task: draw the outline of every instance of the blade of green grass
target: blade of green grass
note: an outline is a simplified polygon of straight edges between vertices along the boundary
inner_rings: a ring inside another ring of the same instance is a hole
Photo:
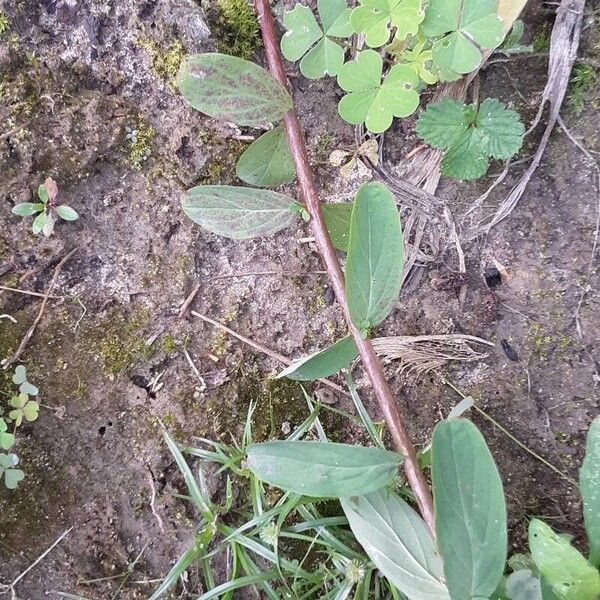
[[[261,574],[245,576],[219,585],[201,596],[196,600],[209,600],[220,596],[225,593],[266,581],[269,581],[277,578],[277,572],[274,568]]]
[[[171,586],[175,585],[182,573],[196,560],[201,556],[202,551],[196,544],[182,554],[175,564],[171,569],[159,587],[154,592],[149,600],[158,600]]]
[[[163,436],[183,476],[193,502],[196,506],[201,514],[207,516],[209,521],[213,516],[212,510],[209,505],[209,501],[203,497],[202,493],[186,461],[177,445],[171,437],[166,429],[163,430]]]

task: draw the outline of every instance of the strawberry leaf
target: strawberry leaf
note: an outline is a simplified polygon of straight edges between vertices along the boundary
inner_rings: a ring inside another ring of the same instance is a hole
[[[430,145],[448,151],[442,162],[442,173],[449,177],[466,180],[475,179],[484,175],[489,167],[490,158],[507,159],[514,155],[520,150],[523,140],[524,128],[517,113],[495,99],[485,99],[477,112],[473,105],[465,105],[457,101],[446,98],[439,102],[430,104],[417,120],[416,129],[419,136]]]

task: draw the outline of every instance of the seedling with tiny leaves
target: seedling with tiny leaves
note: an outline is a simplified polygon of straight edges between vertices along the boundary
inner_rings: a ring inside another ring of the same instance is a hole
[[[37,420],[39,409],[39,403],[29,397],[38,395],[38,388],[28,381],[26,370],[23,365],[17,365],[12,378],[13,383],[17,386],[17,392],[9,399],[8,406],[0,408],[0,448],[6,452],[0,455],[0,479],[3,479],[5,486],[13,490],[24,477],[23,470],[14,468],[19,462],[18,455],[7,453],[15,444],[17,431],[24,421],[31,422]]]
[[[483,60],[482,50],[488,51],[500,46],[504,37],[504,23],[496,13],[497,4],[495,0],[359,0],[358,5],[350,11],[350,24],[354,33],[364,36],[365,45],[373,49],[384,48],[384,58],[391,57],[384,68],[381,51],[364,50],[343,65],[344,52],[322,32],[309,8],[299,3],[283,18],[288,30],[281,40],[282,53],[290,61],[300,60],[300,71],[310,79],[337,74],[338,85],[348,93],[339,103],[339,115],[348,122],[356,125],[364,123],[370,133],[381,133],[390,127],[394,117],[407,117],[418,108],[420,91],[426,86],[441,81],[454,81],[478,68]],[[320,49],[331,43],[335,48],[335,68],[324,68],[323,51],[308,50],[318,39]],[[343,0],[335,0],[335,14],[346,14],[348,10]],[[472,156],[479,138],[472,135],[467,152]],[[510,37],[509,44],[520,38],[518,25]],[[324,0],[318,4],[319,11],[323,13]],[[320,57],[317,68],[313,54]]]
[[[487,172],[491,158],[500,159],[509,159],[521,149],[524,129],[518,114],[497,100],[488,98],[484,100],[478,109],[473,105],[466,105],[455,100],[445,99],[439,102],[430,104],[417,120],[416,131],[423,140],[432,146],[447,151],[442,163],[442,173],[449,177],[466,180],[479,178]]]
[[[42,233],[48,238],[54,231],[55,224],[57,217],[66,221],[73,221],[79,218],[78,214],[74,209],[67,205],[59,205],[57,201],[58,192],[58,188],[55,181],[51,178],[47,178],[44,183],[39,186],[37,192],[39,202],[35,203],[26,202],[15,205],[12,210],[13,214],[24,217],[37,215],[34,220],[32,226],[32,230],[35,235]]]

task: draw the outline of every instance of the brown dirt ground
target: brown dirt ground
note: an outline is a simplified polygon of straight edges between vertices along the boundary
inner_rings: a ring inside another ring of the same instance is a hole
[[[258,401],[257,427],[262,436],[276,435],[283,421],[298,422],[305,414],[298,386],[269,381],[278,365],[195,319],[179,319],[177,309],[196,283],[201,286],[193,307],[293,358],[329,343],[344,329],[338,308],[327,303],[326,282],[319,274],[215,278],[267,270],[304,273],[321,269],[314,246],[299,242],[309,231],[303,224],[273,237],[239,244],[200,230],[184,217],[179,206],[181,191],[199,182],[232,182],[235,161],[247,142],[238,139],[240,131],[188,109],[172,86],[163,59],[175,57],[179,41],[188,53],[216,48],[200,6],[190,0],[105,1],[57,0],[4,0],[0,6],[12,23],[0,39],[1,94],[0,181],[0,284],[44,292],[57,262],[75,246],[79,249],[62,270],[55,292],[64,298],[52,301],[22,359],[40,390],[43,407],[37,422],[23,426],[17,448],[27,475],[16,492],[0,488],[0,581],[10,582],[66,529],[74,528],[63,542],[16,587],[21,599],[55,598],[57,589],[96,599],[111,598],[121,579],[84,583],[120,573],[148,545],[131,578],[119,592],[119,598],[147,598],[149,586],[129,581],[161,577],[193,538],[193,515],[173,494],[183,489],[174,462],[161,441],[159,418],[182,440],[192,435],[221,436],[238,433],[250,400]],[[585,431],[599,410],[598,375],[600,330],[597,265],[586,280],[598,202],[592,172],[579,150],[556,130],[540,168],[512,216],[467,249],[468,295],[462,310],[452,281],[457,259],[451,252],[427,271],[419,288],[407,296],[377,334],[471,333],[498,343],[485,360],[465,367],[455,365],[416,380],[388,367],[391,384],[417,444],[427,443],[435,422],[457,402],[457,396],[440,381],[445,375],[520,440],[572,477],[577,477]],[[484,420],[474,416],[489,442],[502,474],[508,499],[514,548],[521,550],[528,516],[541,515],[582,544],[580,500],[577,491]],[[295,93],[324,198],[350,198],[357,181],[344,182],[326,160],[330,150],[353,142],[353,131],[336,117],[337,90],[334,81],[309,82],[294,76]],[[514,104],[527,119],[532,116],[544,84],[545,60],[528,58],[485,69],[480,92]],[[57,180],[62,198],[82,214],[78,222],[60,224],[51,239],[32,236],[27,223],[9,214],[13,203],[27,200],[48,174]],[[0,319],[0,359],[10,355],[39,310],[40,298],[0,292],[0,313],[10,313],[18,323]],[[580,116],[567,106],[563,112],[570,130],[594,153],[600,152],[598,91],[590,91]],[[473,185],[443,184],[439,192],[457,214],[489,183]],[[154,128],[149,159],[136,166],[124,127]],[[506,266],[512,276],[491,294],[481,276],[495,259]],[[589,13],[581,54],[594,57],[600,42],[598,16]],[[394,165],[416,141],[396,129],[385,158]],[[527,34],[532,39],[548,26],[552,13],[537,9],[527,14]],[[583,341],[576,334],[574,314],[584,285],[591,286],[581,310]],[[186,348],[207,383],[201,390],[184,354]],[[504,338],[518,354],[518,361],[509,360],[499,345]],[[162,532],[150,506],[153,485],[157,495],[155,506],[165,525]],[[356,440],[355,430],[337,430],[334,438]],[[163,386],[156,390],[150,383],[160,375]],[[535,139],[526,145],[524,156],[533,151]],[[366,380],[357,378],[368,400]],[[366,400],[375,418],[377,407]]]

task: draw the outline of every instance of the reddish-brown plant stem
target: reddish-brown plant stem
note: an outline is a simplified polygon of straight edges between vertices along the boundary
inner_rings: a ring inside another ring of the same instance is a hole
[[[305,141],[296,112],[292,107],[285,117],[283,122],[296,170],[298,186],[311,218],[312,231],[324,263],[338,302],[341,307],[350,332],[354,340],[364,367],[372,386],[396,447],[404,456],[404,469],[422,515],[435,538],[434,518],[432,498],[428,484],[418,463],[416,452],[385,378],[381,364],[373,349],[371,342],[363,338],[353,323],[349,312],[345,290],[344,275],[328,234],[322,214],[314,177],[310,165]],[[286,89],[291,92],[279,49],[273,18],[268,0],[254,0],[269,68],[271,72]]]

